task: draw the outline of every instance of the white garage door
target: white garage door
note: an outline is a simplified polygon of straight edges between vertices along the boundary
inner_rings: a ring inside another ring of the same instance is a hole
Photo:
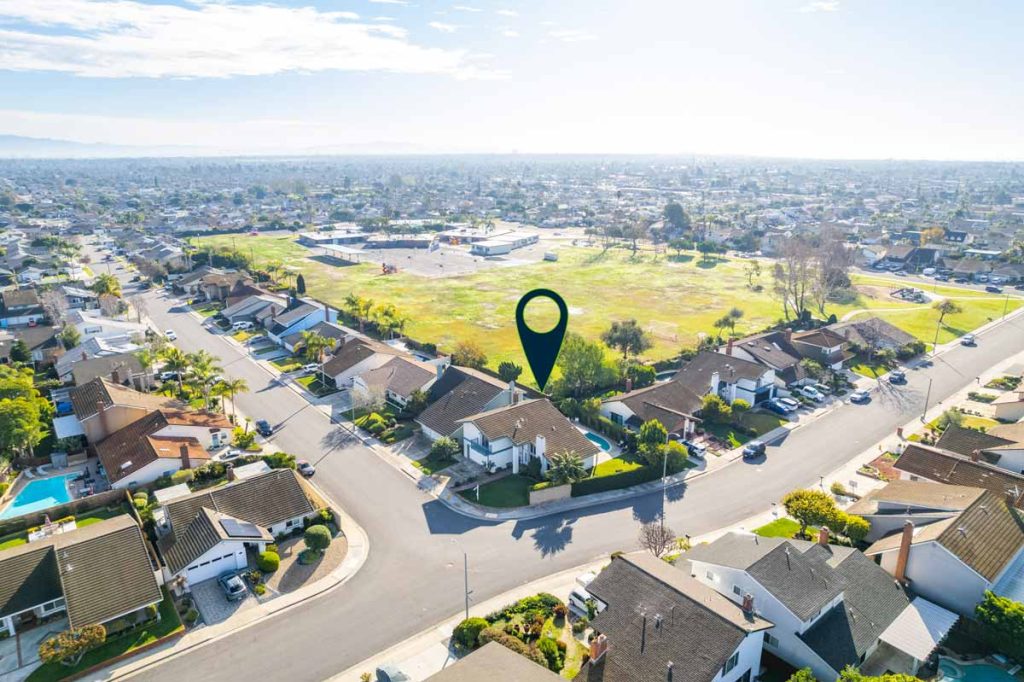
[[[245,568],[245,552],[240,555],[225,549],[223,556],[205,557],[201,561],[189,566],[186,572],[186,577],[189,584],[194,584],[217,577],[225,572]]]

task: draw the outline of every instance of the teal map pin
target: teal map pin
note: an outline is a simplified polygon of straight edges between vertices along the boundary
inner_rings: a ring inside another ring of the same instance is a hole
[[[557,359],[566,331],[568,320],[568,308],[560,295],[550,289],[535,289],[525,294],[518,303],[516,310],[516,322],[521,343],[531,370],[541,391],[543,391]],[[555,302],[559,310],[559,319],[554,328],[547,332],[536,332],[530,329],[524,318],[525,308],[530,301],[539,297],[547,298]]]

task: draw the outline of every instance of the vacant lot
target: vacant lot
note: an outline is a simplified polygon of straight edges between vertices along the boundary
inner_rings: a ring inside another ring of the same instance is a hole
[[[353,292],[379,303],[392,302],[410,319],[405,332],[416,340],[433,342],[448,350],[459,340],[475,340],[486,350],[492,368],[506,358],[525,366],[514,323],[514,307],[522,295],[537,287],[552,288],[564,298],[570,310],[569,330],[594,339],[614,320],[635,318],[651,333],[655,346],[646,354],[651,360],[669,357],[694,344],[700,333],[715,333],[713,322],[734,306],[745,312],[735,328],[738,334],[762,329],[782,317],[780,304],[768,292],[772,285],[767,262],[762,265],[761,292],[751,290],[745,270],[747,260],[718,259],[707,264],[691,254],[680,256],[642,252],[636,256],[623,249],[561,247],[558,261],[495,268],[467,275],[431,279],[408,272],[384,276],[376,264],[337,266],[310,259],[313,252],[296,243],[292,235],[255,237],[223,236],[196,240],[198,244],[233,245],[246,252],[251,247],[258,266],[271,260],[281,263],[293,273],[303,272],[309,294],[340,307],[346,295]],[[856,277],[864,288],[854,300],[831,306],[827,312],[841,316],[860,310],[875,311],[928,342],[934,334],[936,314],[928,304],[912,304],[888,296],[889,289],[908,284],[891,278]],[[1002,314],[1004,299],[952,287],[939,287],[935,293],[972,299],[963,314],[948,316],[941,341],[974,328]],[[555,321],[555,307],[540,299],[528,309],[529,323],[537,330],[549,329]],[[1017,308],[1021,299],[1010,298],[1009,310]],[[523,379],[529,381],[528,368]]]

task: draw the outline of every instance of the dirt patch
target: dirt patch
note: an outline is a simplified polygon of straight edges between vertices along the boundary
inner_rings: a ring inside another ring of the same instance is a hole
[[[291,538],[278,544],[279,553],[281,560],[278,570],[268,576],[266,582],[268,588],[279,593],[288,593],[324,577],[340,564],[347,553],[347,539],[340,533],[334,537],[330,546],[321,559],[313,564],[303,565],[299,563],[298,557],[305,548],[302,538]]]

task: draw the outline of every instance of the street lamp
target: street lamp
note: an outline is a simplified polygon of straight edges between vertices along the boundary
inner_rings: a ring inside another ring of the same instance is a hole
[[[932,387],[933,378],[930,377],[927,390],[925,399],[924,410],[920,419],[923,424],[926,420],[926,415],[928,410],[928,406],[930,398],[930,394]]]

